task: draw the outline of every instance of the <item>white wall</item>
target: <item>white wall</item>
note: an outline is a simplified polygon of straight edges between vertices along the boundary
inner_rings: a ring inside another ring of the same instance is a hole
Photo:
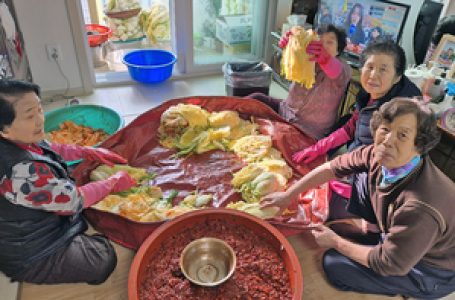
[[[47,44],[57,45],[60,49],[62,58],[60,62],[63,72],[68,78],[70,82],[70,91],[68,94],[75,95],[84,93],[83,83],[73,40],[73,36],[66,5],[66,1],[60,0],[41,0],[37,1],[23,0],[14,0],[14,4],[20,28],[23,34],[26,52],[29,60],[33,81],[42,87],[44,94],[61,93],[66,90],[66,82],[60,73],[56,63],[48,59],[46,48]]]
[[[451,0],[446,0],[444,11],[444,15],[448,16],[450,15],[454,15],[455,13],[455,1]]]

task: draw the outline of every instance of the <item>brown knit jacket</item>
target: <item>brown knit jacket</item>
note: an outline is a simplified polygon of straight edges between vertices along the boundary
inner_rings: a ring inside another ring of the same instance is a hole
[[[407,274],[411,268],[421,261],[431,266],[443,269],[455,270],[455,184],[434,165],[428,156],[424,156],[417,167],[406,177],[391,186],[385,187],[380,187],[382,176],[381,167],[373,156],[374,145],[369,145],[335,158],[331,163],[331,167],[336,176],[340,178],[353,173],[363,171],[368,172],[368,184],[372,205],[378,224],[385,236],[384,242],[374,247],[367,257],[370,268],[381,275],[387,276]]]

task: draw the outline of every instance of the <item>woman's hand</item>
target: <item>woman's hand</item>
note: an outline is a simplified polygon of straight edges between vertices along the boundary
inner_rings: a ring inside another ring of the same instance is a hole
[[[324,47],[322,42],[320,41],[311,41],[308,45],[306,49],[307,54],[313,55],[312,56],[309,61],[314,61],[321,65],[324,65],[328,63],[332,58],[332,57],[327,51]]]
[[[109,166],[113,166],[115,163],[122,164],[126,164],[127,160],[121,156],[109,150],[102,148],[83,147],[82,151],[84,159],[95,161],[98,161],[104,164]]]
[[[119,192],[127,190],[137,185],[137,182],[125,171],[119,171],[110,177],[114,183],[114,184],[112,188],[112,192]]]
[[[136,182],[127,172],[123,171],[119,171],[107,179],[88,183],[77,188],[81,192],[84,199],[84,208],[87,208],[105,198],[108,194],[124,191],[136,186]]]
[[[112,166],[117,163],[120,164],[126,164],[127,160],[121,156],[109,150],[102,148],[97,148],[86,146],[82,146],[70,144],[64,144],[52,143],[51,148],[60,155],[67,161],[81,159],[85,159],[94,161],[98,161],[109,166]]]
[[[327,227],[323,225],[318,225],[315,229],[311,230],[311,232],[315,239],[317,243],[320,247],[329,248],[336,248],[337,242],[340,237],[333,231]]]
[[[285,33],[280,39],[278,43],[278,46],[282,49],[284,49],[287,45],[288,44],[290,35],[292,35],[291,29],[285,32]]]
[[[307,164],[313,161],[318,157],[325,153],[319,153],[319,151],[313,147],[308,147],[303,150],[297,152],[292,155],[292,159],[294,162],[299,164],[303,162],[303,163]]]
[[[284,210],[288,207],[291,201],[291,196],[287,194],[289,193],[283,192],[276,192],[268,195],[262,198],[260,202],[261,206],[261,208],[270,207],[277,207],[280,209],[278,213],[278,214],[282,214]]]

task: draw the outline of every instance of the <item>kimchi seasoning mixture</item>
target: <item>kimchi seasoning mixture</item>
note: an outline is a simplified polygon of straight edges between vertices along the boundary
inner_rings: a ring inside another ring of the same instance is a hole
[[[63,144],[75,144],[81,146],[93,146],[105,140],[109,135],[104,131],[100,129],[94,129],[90,127],[82,125],[78,125],[71,121],[66,121],[59,125],[59,130],[55,130],[48,133],[49,139],[53,142]]]
[[[220,219],[214,219],[196,225],[166,240],[148,263],[146,271],[145,279],[141,284],[139,293],[141,300],[152,299],[230,299],[291,299],[292,295],[288,275],[284,262],[277,251],[269,244],[265,238],[243,226],[229,223]],[[233,276],[221,285],[214,287],[203,287],[195,285],[185,278],[179,267],[179,259],[184,247],[192,241],[204,237],[213,237],[226,241],[236,252],[237,264]]]

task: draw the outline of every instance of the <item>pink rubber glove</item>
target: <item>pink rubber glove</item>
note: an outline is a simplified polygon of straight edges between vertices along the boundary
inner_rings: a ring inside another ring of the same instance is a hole
[[[330,190],[347,199],[350,199],[352,191],[352,186],[349,184],[336,180],[333,180],[329,181],[329,186]]]
[[[56,152],[61,155],[64,159],[68,161],[80,159],[85,159],[94,161],[98,161],[108,166],[112,166],[116,163],[122,164],[126,164],[127,160],[121,156],[109,150],[102,148],[85,147],[83,146],[64,144],[60,144],[52,143],[51,148]]]
[[[289,36],[292,35],[292,32],[289,30],[285,32],[284,36],[281,37],[279,41],[278,46],[282,49],[284,49],[287,45],[289,41]]]
[[[111,193],[121,192],[137,185],[136,181],[125,171],[120,171],[108,178],[109,179],[89,183],[85,185],[78,187],[79,192],[83,195],[84,201],[83,207],[87,208],[101,200]]]
[[[344,144],[352,138],[348,134],[343,128],[340,128],[334,132],[327,137],[320,140],[317,143],[310,147],[308,147],[301,151],[294,153],[292,157],[293,161],[297,163],[301,163],[302,162],[306,164],[310,163],[318,157],[327,153],[331,149]]]
[[[342,69],[342,65],[340,61],[334,57],[330,55],[324,47],[321,41],[311,41],[307,47],[306,52],[311,55],[310,61],[314,61],[318,63],[323,71],[327,74],[328,77],[332,79],[337,78],[340,74]]]

